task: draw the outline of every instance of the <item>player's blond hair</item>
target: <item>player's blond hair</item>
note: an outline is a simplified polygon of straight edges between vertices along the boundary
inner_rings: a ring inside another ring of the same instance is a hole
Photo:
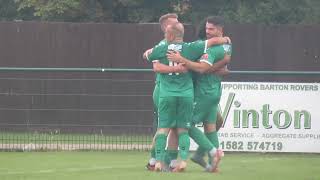
[[[176,38],[183,38],[184,34],[184,27],[182,23],[178,22],[171,25],[169,25],[167,30],[171,32]]]
[[[169,14],[162,15],[159,19],[159,23],[161,27],[161,28],[164,32],[165,28],[164,30],[165,27],[164,26],[166,22],[169,18],[174,18],[178,19],[178,15],[174,13],[167,13]]]

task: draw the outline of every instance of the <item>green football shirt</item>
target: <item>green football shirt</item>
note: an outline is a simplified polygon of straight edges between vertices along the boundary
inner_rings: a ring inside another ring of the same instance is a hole
[[[175,66],[178,64],[172,62],[168,60],[166,55],[168,51],[172,50],[179,51],[183,57],[195,61],[201,57],[205,50],[207,45],[207,41],[194,41],[196,42],[186,43],[184,42],[180,43],[168,44],[169,43],[159,44],[154,47],[152,53],[147,57],[149,61],[160,61],[160,63],[171,66]],[[189,97],[193,97],[193,85],[190,71],[186,73],[159,73],[160,81],[160,97],[170,96]]]
[[[231,55],[232,53],[232,48],[231,44],[222,44],[224,45],[219,45],[213,46],[207,49],[205,54],[203,55],[199,61],[201,62],[205,62],[211,65],[223,59],[225,55],[226,54]],[[213,89],[216,84],[217,83],[221,83],[221,79],[222,80],[220,76],[212,74],[202,74],[196,73],[195,78],[195,88],[197,88],[197,90],[204,90]]]
[[[155,73],[155,83],[158,85],[160,82],[160,78],[159,73]],[[167,41],[164,39],[162,40],[158,43],[158,46],[166,44]]]

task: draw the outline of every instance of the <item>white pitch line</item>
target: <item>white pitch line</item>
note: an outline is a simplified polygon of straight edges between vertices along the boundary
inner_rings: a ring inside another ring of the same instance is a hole
[[[89,171],[101,170],[112,169],[121,169],[125,168],[136,167],[136,165],[127,165],[123,166],[98,166],[83,168],[74,168],[56,169],[47,169],[31,171],[14,171],[0,172],[0,175],[15,175],[32,174],[45,174],[61,172],[72,172]]]
[[[254,163],[264,161],[277,161],[281,159],[279,158],[255,158],[257,159],[249,160],[242,160],[239,162],[246,163]]]
[[[7,171],[11,169],[5,168],[0,168],[0,171]]]

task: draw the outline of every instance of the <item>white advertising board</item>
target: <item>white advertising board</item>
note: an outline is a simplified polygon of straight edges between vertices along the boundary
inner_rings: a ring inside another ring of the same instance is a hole
[[[223,90],[220,107],[224,120],[224,124],[219,133],[220,147],[225,151],[266,152],[297,152],[320,153],[320,83],[288,83],[244,82],[226,82],[221,84]],[[191,150],[195,150],[197,146],[192,140],[191,145]]]

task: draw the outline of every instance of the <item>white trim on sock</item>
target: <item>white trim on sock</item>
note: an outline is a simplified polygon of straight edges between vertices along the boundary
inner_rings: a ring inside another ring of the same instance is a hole
[[[156,159],[154,158],[150,158],[149,163],[151,165],[155,165],[156,163]]]
[[[216,152],[217,152],[217,150],[214,146],[209,152],[209,155],[212,157],[214,157]]]

